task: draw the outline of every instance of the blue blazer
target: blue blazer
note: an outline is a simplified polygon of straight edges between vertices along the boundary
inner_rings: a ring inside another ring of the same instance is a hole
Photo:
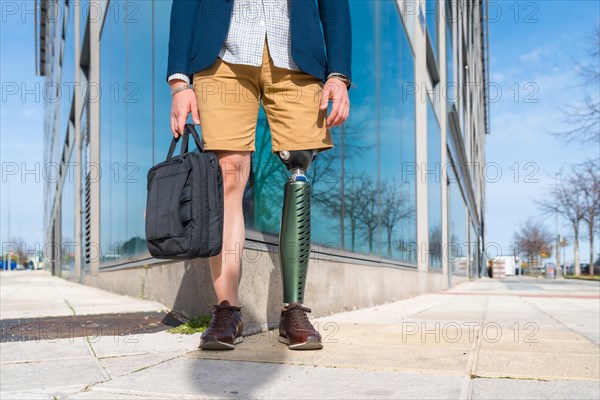
[[[342,73],[351,79],[351,32],[350,13],[348,0],[290,0],[290,25],[293,60],[301,70],[324,81],[330,72]],[[172,0],[167,77],[174,73],[183,73],[191,77],[194,73],[207,68],[212,65],[218,56],[227,34],[234,0]]]

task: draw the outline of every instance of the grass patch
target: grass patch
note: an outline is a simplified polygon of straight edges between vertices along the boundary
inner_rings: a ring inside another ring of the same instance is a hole
[[[210,323],[211,317],[207,315],[201,315],[200,317],[194,318],[189,319],[182,324],[176,327],[167,330],[167,332],[174,334],[184,334],[189,335],[197,333],[201,333],[205,331]]]
[[[566,274],[565,279],[576,279],[585,280],[600,281],[600,275],[593,275],[595,276],[587,275],[576,276],[574,275],[567,275]]]

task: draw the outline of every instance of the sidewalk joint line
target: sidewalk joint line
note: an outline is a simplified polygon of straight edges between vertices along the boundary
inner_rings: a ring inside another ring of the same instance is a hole
[[[73,316],[77,316],[77,315],[74,309],[70,304],[68,300],[65,297],[64,301],[68,307],[71,311],[73,315]]]
[[[582,337],[597,348],[600,348],[600,344],[596,343],[592,339],[581,333],[576,331],[552,315],[549,314],[542,309],[534,303],[530,302],[531,301],[523,300],[537,309],[542,313],[550,318],[577,335]]]
[[[480,328],[485,323],[487,315],[489,299],[489,296],[485,296],[485,299],[483,307],[483,313],[480,319],[479,327],[476,328],[476,339],[472,344],[463,381],[459,398],[459,400],[470,400],[472,397],[472,379],[475,374],[477,366],[478,357],[481,345],[481,333]],[[492,283],[488,283],[488,291],[489,289]]]

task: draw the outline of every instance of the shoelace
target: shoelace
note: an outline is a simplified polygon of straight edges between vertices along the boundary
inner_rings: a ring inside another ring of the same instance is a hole
[[[288,312],[293,323],[296,328],[309,329],[311,326],[306,313],[310,313],[311,309],[301,306],[297,305],[290,308],[288,308]]]
[[[238,307],[225,305],[218,304],[220,305],[214,305],[211,309],[214,316],[212,320],[210,325],[215,329],[220,328],[224,328],[231,324],[231,320],[233,316],[233,311],[238,311],[242,310]]]

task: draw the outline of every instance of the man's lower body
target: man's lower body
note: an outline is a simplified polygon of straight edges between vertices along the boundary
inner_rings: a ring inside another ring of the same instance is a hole
[[[239,306],[238,289],[240,265],[245,238],[245,231],[242,201],[250,169],[250,156],[254,149],[256,124],[261,100],[271,129],[273,152],[301,150],[325,150],[332,147],[332,141],[326,126],[326,110],[319,110],[322,83],[319,79],[300,71],[292,71],[274,66],[265,42],[262,66],[256,67],[238,64],[231,64],[219,59],[210,67],[194,75],[194,84],[201,121],[205,149],[214,151],[219,157],[224,179],[224,219],[223,250],[221,254],[210,259],[211,276],[219,304],[213,307],[213,317],[207,330],[202,336],[201,349],[232,349],[241,339],[243,325]],[[309,322],[306,313],[311,311],[297,301],[292,301],[282,309],[280,324],[280,341],[285,342],[292,349],[316,349],[322,347],[320,335]]]

